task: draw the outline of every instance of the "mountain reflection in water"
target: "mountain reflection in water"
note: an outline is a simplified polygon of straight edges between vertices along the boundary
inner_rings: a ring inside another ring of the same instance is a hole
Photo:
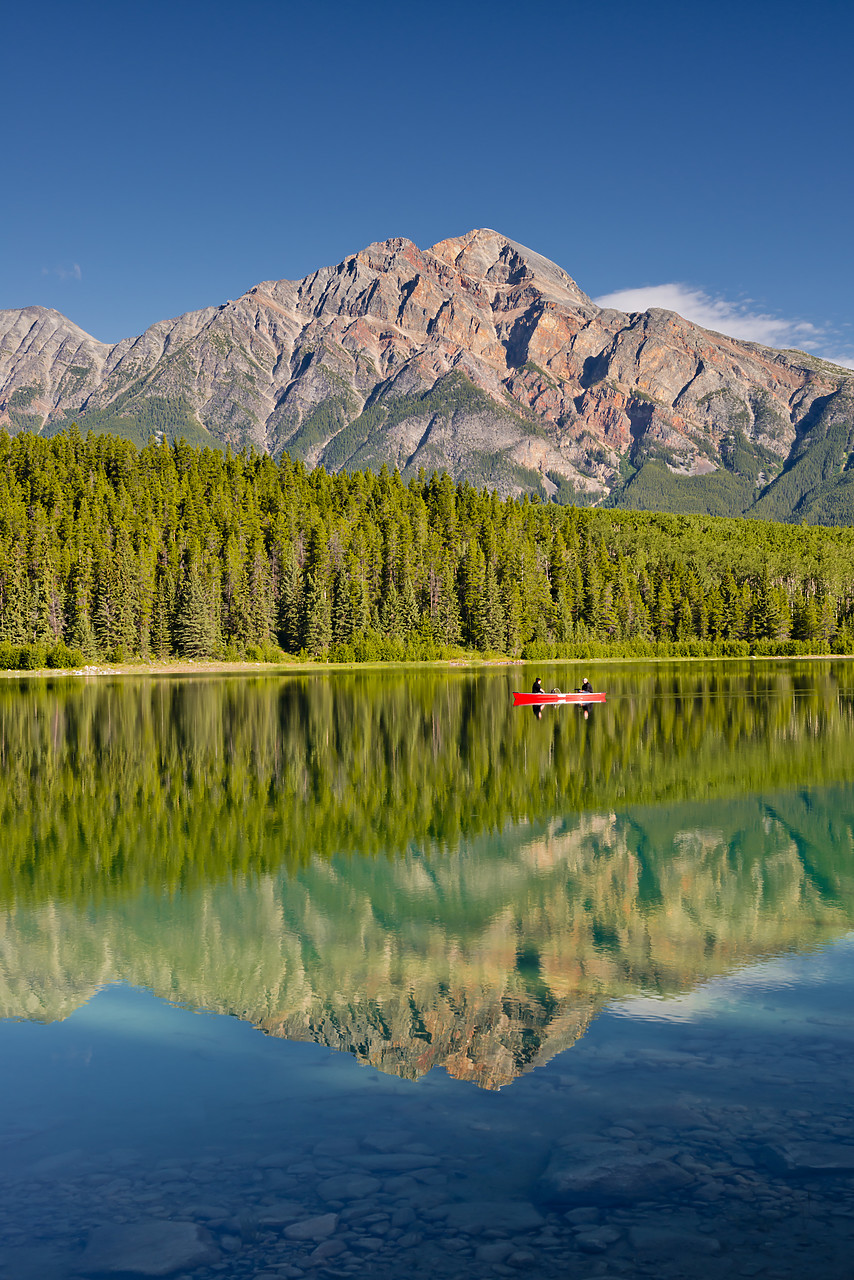
[[[612,669],[598,678],[610,699],[588,722],[565,707],[537,721],[509,706],[520,672],[343,673],[278,678],[6,685],[0,692],[0,810],[5,838],[0,870],[0,1016],[47,1021],[66,1017],[105,983],[122,980],[189,1007],[236,1014],[274,1035],[330,1045],[384,1070],[414,1079],[437,1065],[488,1088],[498,1087],[575,1042],[606,1002],[635,993],[671,995],[758,958],[816,946],[850,929],[854,912],[854,792],[846,786],[854,742],[854,673],[849,663]]]

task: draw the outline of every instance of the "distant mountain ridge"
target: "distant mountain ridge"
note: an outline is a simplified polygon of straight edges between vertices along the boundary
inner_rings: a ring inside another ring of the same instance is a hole
[[[38,307],[0,312],[0,427],[53,434],[76,420],[82,429],[109,430],[144,443],[150,436],[289,454],[332,471],[397,466],[405,477],[435,469],[506,494],[529,491],[565,501],[826,523],[854,523],[854,372],[799,352],[777,351],[703,329],[659,308],[631,315],[598,307],[559,266],[494,231],[482,228],[422,250],[403,238],[377,243],[300,281],[264,281],[234,301],[164,321],[113,346],[98,342],[57,312]]]

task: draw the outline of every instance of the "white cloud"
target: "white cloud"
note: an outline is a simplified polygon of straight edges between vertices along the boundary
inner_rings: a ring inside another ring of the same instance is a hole
[[[729,1011],[755,1016],[755,1001],[776,1003],[778,1010],[785,999],[789,1013],[798,1006],[798,987],[804,993],[816,981],[839,983],[846,981],[854,951],[854,933],[848,933],[813,952],[779,957],[745,964],[742,968],[710,978],[691,991],[670,996],[636,995],[615,1001],[608,1009],[614,1016],[659,1021],[688,1022],[702,1016]],[[774,992],[781,992],[782,996],[775,1000]]]
[[[620,290],[593,299],[599,306],[630,312],[641,312],[653,307],[674,311],[686,319],[701,326],[739,339],[757,342],[775,348],[794,348],[811,352],[832,363],[854,369],[854,350],[847,341],[847,335],[837,328],[821,328],[809,322],[790,319],[751,309],[751,301],[732,302],[722,297],[715,297],[696,287],[675,282]],[[835,353],[829,344],[839,343]]]
[[[714,297],[701,290],[678,282],[621,290],[594,299],[598,305],[628,312],[644,311],[653,306],[673,311],[696,324],[740,339],[754,341],[774,347],[815,347],[823,332],[809,322],[787,319],[766,313],[751,310],[749,302],[734,303],[720,297]]]
[[[65,266],[58,266],[52,269],[46,267],[42,268],[42,275],[55,275],[62,281],[71,280],[78,281],[82,280],[82,271],[79,263],[73,263],[70,268]]]

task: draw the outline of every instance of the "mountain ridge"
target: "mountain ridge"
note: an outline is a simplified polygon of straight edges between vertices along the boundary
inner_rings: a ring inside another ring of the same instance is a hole
[[[532,492],[566,501],[728,514],[752,514],[825,523],[850,523],[854,513],[854,378],[850,371],[813,357],[716,334],[661,308],[635,314],[600,308],[560,266],[487,227],[421,249],[403,237],[375,243],[298,281],[264,280],[233,300],[158,322],[138,336],[103,345],[55,311],[36,307],[0,312],[0,427],[54,434],[72,422],[144,441],[150,436],[291,455],[329,470],[398,467],[405,476],[435,469],[506,494]]]

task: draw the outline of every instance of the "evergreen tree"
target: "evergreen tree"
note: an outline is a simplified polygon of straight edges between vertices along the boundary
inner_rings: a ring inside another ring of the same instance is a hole
[[[181,656],[196,659],[211,656],[214,648],[214,627],[212,615],[212,603],[205,591],[200,570],[198,548],[189,551],[184,567],[173,630],[176,650]]]
[[[277,629],[279,642],[283,649],[291,653],[298,653],[302,642],[302,629],[304,613],[303,582],[293,546],[289,546],[282,565],[280,592],[278,606],[278,622]]]
[[[150,644],[152,653],[158,658],[166,658],[172,651],[172,627],[173,597],[167,567],[163,559],[160,559],[155,570],[154,589],[150,628]]]
[[[411,635],[418,627],[420,620],[420,613],[417,602],[414,576],[408,548],[404,548],[399,564],[398,578],[399,612],[401,633],[405,636]]]
[[[91,571],[91,557],[87,556],[75,561],[70,570],[66,607],[66,618],[65,633],[68,645],[77,648],[88,660],[96,657],[96,639],[90,611]]]
[[[448,558],[440,566],[437,578],[438,584],[436,609],[433,621],[433,634],[440,643],[447,645],[456,645],[462,643],[462,621],[455,573]]]
[[[614,601],[611,583],[606,583],[603,588],[599,603],[597,628],[600,634],[610,639],[614,638],[619,630],[619,617],[617,608]]]
[[[302,614],[300,632],[301,647],[316,657],[325,656],[332,638],[331,613],[332,595],[328,564],[328,546],[326,525],[321,517],[315,517],[309,531],[302,577]]]
[[[353,638],[354,631],[353,614],[353,602],[351,590],[351,579],[342,565],[335,569],[333,576],[331,616],[331,638],[334,643],[349,644]]]
[[[269,563],[265,555],[260,539],[256,539],[250,548],[244,578],[246,585],[246,603],[247,637],[249,644],[266,648],[272,643],[274,628],[274,602]]]
[[[483,649],[485,645],[483,606],[485,595],[486,566],[484,554],[477,542],[473,538],[468,545],[460,565],[460,610],[463,627],[463,642],[474,649]]]
[[[518,583],[512,578],[505,578],[501,585],[501,603],[505,626],[503,642],[499,647],[509,654],[514,656],[519,652],[522,642],[521,624],[522,604],[521,594]]]
[[[674,614],[673,599],[666,570],[662,570],[658,579],[652,612],[653,629],[656,638],[661,640],[670,638],[673,630]]]
[[[477,646],[489,651],[501,650],[505,635],[505,618],[502,606],[499,584],[491,563],[487,562],[485,567],[483,591],[480,611],[482,618],[482,624],[480,628],[481,645]]]
[[[304,618],[302,634],[303,646],[312,657],[325,657],[332,639],[331,598],[325,576],[318,565],[306,570],[304,582]]]
[[[18,540],[3,549],[3,558],[0,567],[0,640],[16,645],[29,642],[28,617],[30,606],[29,580],[26,573],[24,550]]]

